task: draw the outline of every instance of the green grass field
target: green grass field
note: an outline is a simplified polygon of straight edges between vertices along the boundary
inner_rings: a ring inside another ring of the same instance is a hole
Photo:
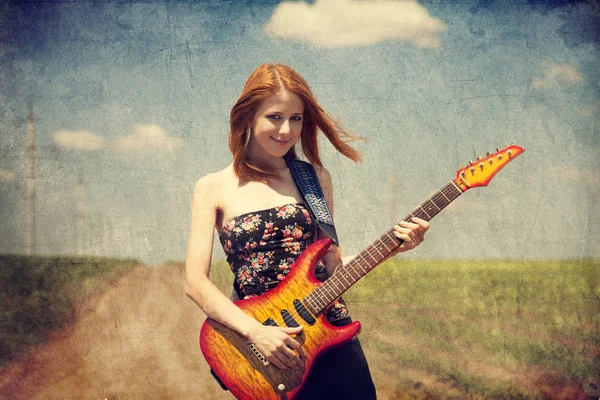
[[[600,375],[600,260],[577,261],[411,261],[391,260],[378,267],[344,295],[353,319],[361,321],[363,328],[359,337],[367,353],[373,373],[386,382],[386,390],[394,398],[524,398],[528,399],[559,398],[570,399],[585,398],[584,389],[589,394]],[[211,276],[226,293],[231,291],[231,274],[226,263],[215,263]]]
[[[46,256],[0,255],[0,338],[0,368],[7,361],[14,359],[29,348],[45,341],[51,333],[65,326],[75,320],[79,308],[89,296],[104,289],[119,276],[140,264],[137,260],[112,259],[108,258],[80,256]]]
[[[600,260],[573,261],[441,261],[391,260],[378,267],[344,295],[353,319],[361,321],[363,328],[359,337],[367,355],[380,397],[386,399],[588,399],[600,397],[593,385],[600,385]],[[138,265],[136,260],[112,260],[96,258],[0,256],[0,357],[0,366],[31,346],[43,342],[49,334],[74,320],[78,309],[92,293],[101,292],[120,276]],[[225,261],[214,262],[210,278],[226,293],[231,293],[233,276]]]

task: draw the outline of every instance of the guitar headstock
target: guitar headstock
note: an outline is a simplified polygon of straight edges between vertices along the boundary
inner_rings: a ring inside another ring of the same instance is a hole
[[[486,158],[478,157],[475,162],[470,161],[468,166],[464,167],[461,164],[461,169],[458,170],[454,182],[464,191],[476,187],[487,186],[492,179],[498,172],[502,168],[525,150],[524,148],[515,145],[511,145],[502,150],[498,148],[495,154],[488,153]]]

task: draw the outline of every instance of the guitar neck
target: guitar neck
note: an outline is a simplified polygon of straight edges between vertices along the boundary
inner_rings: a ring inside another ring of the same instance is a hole
[[[328,306],[359,280],[378,265],[404,242],[395,236],[393,227],[344,265],[338,268],[332,276],[303,299],[306,305],[314,315],[320,314]],[[402,220],[409,222],[414,216],[429,221],[464,192],[454,181],[449,181],[444,187],[422,203]]]

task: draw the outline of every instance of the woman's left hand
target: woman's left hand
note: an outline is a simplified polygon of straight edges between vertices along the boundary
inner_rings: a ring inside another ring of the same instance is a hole
[[[413,217],[411,222],[402,221],[398,224],[394,226],[394,232],[395,236],[404,241],[399,247],[396,253],[403,252],[414,248],[420,244],[424,239],[424,234],[429,228],[429,223],[421,218]]]

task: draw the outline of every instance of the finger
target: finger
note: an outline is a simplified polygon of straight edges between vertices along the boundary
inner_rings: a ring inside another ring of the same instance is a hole
[[[302,332],[304,327],[303,326],[300,326],[291,328],[287,327],[284,327],[280,328],[281,330],[289,335],[293,335],[298,334]]]
[[[418,219],[419,223],[403,223],[402,225],[411,230],[414,234],[414,236],[409,233],[408,233],[417,243],[418,244],[424,240],[424,236],[425,232],[428,228],[428,223],[422,219]],[[421,224],[425,224],[426,225],[421,225]]]
[[[415,243],[406,235],[401,235],[397,234],[397,237],[402,240],[403,240],[403,243],[397,248],[400,252],[412,249],[412,248],[416,247]]]
[[[429,228],[429,224],[427,221],[414,217],[416,218],[413,218],[418,225],[420,227],[414,232],[416,233],[418,238],[418,242],[420,243],[424,241],[424,236],[426,232]]]
[[[421,243],[423,241],[424,237],[424,233],[421,228],[417,225],[416,224],[417,228],[412,228],[414,227],[408,228],[411,230],[407,234],[411,237],[413,242],[417,245]]]
[[[414,231],[408,228],[400,226],[401,225],[397,225],[393,228],[395,228],[395,233],[397,237],[405,241],[406,242],[411,242],[416,240],[417,236]]]
[[[292,369],[299,370],[303,365],[304,364],[302,360],[298,355],[298,354],[291,349],[286,347],[283,351],[283,352],[287,358],[287,360],[291,363],[289,364],[288,364]]]
[[[304,350],[301,345],[298,341],[290,337],[289,340],[285,340],[286,345],[291,349],[297,352],[299,357],[303,359],[307,358],[306,357]]]
[[[401,221],[398,225],[402,227],[418,234],[421,230],[421,228],[418,224],[414,223],[407,222],[405,221]]]
[[[412,220],[414,223],[418,224],[423,232],[426,232],[429,228],[430,225],[429,222],[417,217],[413,217]]]
[[[278,368],[283,370],[287,370],[288,369],[285,364],[281,361],[280,360],[276,353],[274,353],[274,354],[267,357],[267,360]]]
[[[291,358],[287,353],[286,355],[285,349],[281,349],[283,350],[275,353],[275,355],[280,363],[284,365],[284,368],[281,369],[296,369],[296,365],[295,364],[291,359]]]
[[[401,252],[415,248],[418,244],[418,240],[414,238],[414,233],[408,229],[399,227],[394,232],[396,236],[404,242],[399,246],[399,252]]]

